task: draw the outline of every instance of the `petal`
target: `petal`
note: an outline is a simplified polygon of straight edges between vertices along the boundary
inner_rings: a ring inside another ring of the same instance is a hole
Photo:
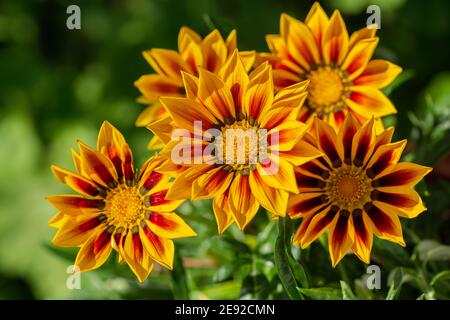
[[[276,157],[273,155],[269,155],[267,160],[270,160],[263,164],[257,164],[256,167],[260,176],[265,184],[273,188],[280,189],[295,193],[298,193],[298,189],[295,176],[294,171],[293,165],[286,160],[282,158]]]
[[[97,151],[80,142],[79,142],[81,162],[82,171],[86,173],[92,180],[101,185],[107,187],[115,187],[117,183],[118,176],[114,165],[109,158]]]
[[[220,75],[225,82],[227,87],[230,88],[231,94],[233,98],[234,103],[237,112],[242,112],[242,101],[244,92],[244,88],[248,85],[249,79],[245,68],[239,55],[237,50],[235,50],[225,65],[220,71]]]
[[[143,245],[145,249],[151,257],[153,259],[160,264],[168,269],[172,270],[173,266],[174,252],[174,245],[172,240],[161,237],[156,234],[146,225],[139,229],[139,235]]]
[[[145,248],[144,240],[145,236],[138,232],[132,233],[133,232],[128,232],[123,241],[123,249],[121,250],[123,253],[123,257],[129,266],[140,282],[144,282],[147,278],[153,268],[153,263],[152,258]]]
[[[390,143],[394,132],[394,127],[392,127],[385,129],[383,132],[378,135],[377,135],[374,148],[375,150],[379,148],[382,145]]]
[[[259,208],[259,205],[255,198],[254,198],[250,189],[249,176],[237,174],[230,185],[228,205],[233,216],[234,220],[240,229],[243,230],[256,214]]]
[[[172,212],[168,212],[164,213],[160,212],[151,212],[147,220],[147,224],[152,231],[159,236],[164,238],[171,239],[186,237],[192,237],[197,235],[187,223],[181,218],[176,214]]]
[[[198,95],[199,99],[203,102],[206,107],[214,116],[216,118],[223,122],[230,117],[235,117],[235,108],[232,95],[228,86],[216,75],[204,69],[200,69],[200,73]]]
[[[81,272],[97,269],[99,267],[106,261],[110,254],[112,249],[111,242],[111,235],[107,231],[102,228],[92,235],[80,249],[78,253],[74,264],[79,268]]]
[[[282,14],[282,18],[288,19],[290,20],[289,25],[288,34],[285,40],[289,53],[301,67],[305,70],[309,70],[311,65],[316,64],[320,62],[319,52],[313,35],[310,30],[306,25],[299,21],[284,14]]]
[[[162,116],[167,114],[163,106],[158,102],[159,103],[154,103],[149,106],[142,111],[139,115],[135,123],[136,126],[140,127],[144,127],[155,121],[156,121]]]
[[[180,128],[186,129],[193,133],[195,132],[194,130],[196,122],[200,122],[201,126],[199,127],[203,130],[206,130],[215,126],[218,122],[210,111],[205,107],[193,100],[186,98],[163,97],[159,100],[163,104],[167,111],[171,116],[176,125]]]
[[[287,208],[289,193],[286,191],[273,188],[266,185],[257,171],[254,170],[250,172],[249,181],[251,190],[253,195],[259,203],[262,206],[274,214],[281,216],[285,216]]]
[[[377,29],[375,28],[368,28],[367,26],[359,30],[352,33],[349,40],[349,50],[351,50],[359,41],[370,39],[375,37],[375,34]]]
[[[134,178],[134,167],[132,153],[125,139],[119,130],[118,130],[107,121],[104,121],[98,135],[97,150],[110,159],[114,165],[120,181],[123,175],[127,183],[131,184]]]
[[[204,174],[194,181],[192,185],[192,199],[195,200],[210,198],[214,197],[224,192],[229,186],[233,178],[233,174],[225,171],[222,167],[217,167]]]
[[[288,215],[293,219],[307,216],[313,213],[318,213],[322,211],[330,205],[328,197],[322,192],[312,192],[308,193],[304,193],[294,194],[289,197],[288,210]]]
[[[260,119],[271,106],[273,101],[273,84],[271,66],[266,66],[261,70],[255,69],[253,76],[248,84],[246,91],[245,90],[243,109],[245,114],[250,116],[257,120]]]
[[[289,121],[293,121],[297,120],[297,117],[299,112],[299,108],[293,106],[299,103],[303,103],[304,98],[302,97],[300,101],[297,97],[292,97],[288,99],[282,100],[282,103],[285,103],[285,107],[274,107],[275,103],[274,104],[267,113],[261,116],[260,123],[260,127],[265,129],[270,130],[284,123]]]
[[[342,143],[344,153],[343,154],[344,162],[347,164],[351,164],[351,159],[352,145],[353,139],[360,126],[357,122],[352,116],[349,112],[338,134],[338,138]]]
[[[227,37],[225,43],[226,41],[227,50],[228,54],[232,53],[237,47],[237,33],[235,29],[233,29],[229,34]]]
[[[328,207],[323,210],[319,212],[312,215],[311,214],[312,218],[302,236],[298,238],[301,248],[305,248],[309,246],[313,242],[319,238],[329,227],[333,222],[340,215],[336,215],[337,211],[335,207]]]
[[[194,72],[193,71],[190,66],[184,61],[182,59],[179,53],[173,50],[155,48],[148,51],[143,52],[144,57],[149,63],[155,71],[157,73],[168,78],[181,83],[181,71],[185,71],[190,73]]]
[[[50,202],[53,206],[65,214],[74,216],[84,214],[88,214],[98,212],[105,206],[104,201],[99,199],[87,199],[81,196],[73,195],[58,195],[54,196],[49,196],[45,199]]]
[[[361,260],[368,265],[370,262],[370,255],[372,247],[373,239],[373,234],[370,228],[370,222],[367,220],[369,219],[366,213],[363,212],[362,214],[353,214],[353,221],[355,232],[355,237],[353,245],[352,250],[358,257]]]
[[[186,96],[190,99],[195,100],[198,94],[199,80],[198,78],[188,73],[182,71],[182,75],[184,87],[186,92]]]
[[[396,65],[385,60],[371,60],[368,64],[362,73],[353,81],[354,85],[361,86],[371,86],[379,89],[387,86],[402,72],[402,68]]]
[[[352,161],[355,166],[360,167],[367,163],[368,159],[372,155],[373,151],[374,143],[375,139],[374,120],[375,119],[371,118],[355,133],[352,143],[351,156]]]
[[[373,87],[367,86],[354,86],[350,87],[350,91],[351,89],[350,97],[345,100],[345,101],[349,108],[358,114],[366,118],[370,117],[372,115],[375,117],[381,117],[392,114],[395,114],[397,111],[390,101],[382,92],[377,89]]]
[[[184,26],[180,28],[180,29],[178,37],[178,48],[180,52],[184,51],[191,41],[192,42],[199,44],[200,43],[202,39],[201,38],[196,32],[191,29],[187,27]]]
[[[405,162],[401,162],[389,173],[383,172],[377,179],[372,182],[372,186],[380,189],[384,191],[391,191],[387,188],[394,188],[399,187],[400,190],[407,186],[413,186],[419,182],[422,178],[432,170],[431,168],[423,166],[413,163]]]
[[[171,140],[172,133],[174,130],[173,122],[170,116],[165,110],[163,107],[164,111],[164,115],[159,116],[157,120],[147,125],[146,124],[146,128],[152,131],[154,135],[154,139],[156,137],[163,145],[168,144]]]
[[[56,233],[52,240],[52,243],[58,246],[64,247],[68,247],[79,246],[83,245],[98,229],[105,217],[99,214],[91,214],[69,218],[64,218],[61,222],[59,229]]]
[[[69,186],[75,191],[87,196],[95,197],[99,194],[99,190],[98,190],[96,185],[90,181],[80,176],[60,167],[53,165],[52,164],[51,169],[56,178],[61,182]]]
[[[167,184],[164,190],[153,191],[149,195],[145,197],[145,201],[148,206],[148,210],[160,212],[171,212],[177,209],[185,200],[170,200],[166,199],[168,190],[170,184]]]
[[[339,64],[343,61],[347,53],[349,39],[345,23],[339,11],[335,10],[332,15],[329,22],[327,29],[323,37],[322,42],[323,58],[326,64],[329,64],[333,62]]]
[[[213,209],[217,224],[218,228],[218,233],[221,234],[234,222],[231,210],[228,205],[229,197],[228,189],[222,194],[214,198],[213,203]]]
[[[382,203],[377,203],[376,205],[368,203],[364,207],[364,211],[366,212],[374,232],[377,237],[391,241],[399,244],[402,246],[406,246],[403,239],[402,230],[399,218],[396,214],[389,211],[389,208]]]
[[[142,75],[139,79],[134,82],[134,84],[142,94],[148,103],[157,102],[159,97],[164,96],[182,96],[184,91],[180,80],[176,80],[157,74],[149,74],[147,75]]]
[[[402,217],[409,218],[413,218],[424,212],[426,209],[418,193],[413,190],[408,188],[404,188],[401,192],[391,192],[375,191],[375,197],[373,197],[374,203],[376,206],[381,202],[391,211]]]
[[[362,40],[356,43],[352,49],[351,49],[346,57],[343,62],[341,69],[346,71],[349,75],[348,77],[348,81],[352,81],[362,73],[365,69],[368,63],[371,58],[379,40],[377,37],[373,38]]]
[[[272,129],[268,133],[268,141],[270,150],[275,151],[288,151],[292,149],[299,141],[305,133],[309,128],[308,126],[301,122],[295,120],[293,121],[286,121],[276,127]]]
[[[313,174],[312,175],[307,168],[314,165],[311,161],[306,164],[296,168],[296,172],[295,172],[298,189],[300,193],[305,192],[322,192],[326,185],[326,180],[329,176],[329,170],[323,170],[323,176],[317,176]]]
[[[302,80],[298,75],[291,72],[291,71],[280,69],[273,69],[273,79],[275,87],[278,91],[284,88],[289,86],[294,85]]]
[[[48,226],[53,227],[59,229],[64,224],[65,220],[65,214],[61,212],[58,212],[56,215],[51,218],[48,222]]]
[[[203,66],[208,70],[212,72],[217,72],[221,66],[225,63],[227,56],[227,48],[225,43],[219,31],[216,29],[206,36],[202,43],[202,51],[204,59],[204,63]]]
[[[333,221],[333,222],[330,226],[328,237],[328,245],[333,268],[334,268],[345,255],[351,247],[354,239],[354,229],[352,215],[345,216],[341,212]]]
[[[248,71],[253,67],[256,59],[256,52],[254,51],[240,51],[239,54],[240,57],[247,72]]]
[[[191,197],[192,183],[197,179],[211,170],[215,167],[214,165],[200,164],[202,165],[197,165],[190,168],[185,171],[178,176],[173,183],[166,196],[167,199],[176,200],[187,199]]]
[[[405,147],[407,142],[406,139],[398,142],[394,143],[385,144],[381,146],[376,150],[368,163],[366,167],[366,171],[367,175],[371,178],[377,178],[378,175],[384,171],[390,169],[395,166],[398,162]]]
[[[294,165],[298,166],[317,158],[323,154],[319,150],[310,144],[304,141],[300,140],[294,146],[290,151],[280,152],[280,158],[286,159]]]
[[[328,18],[326,14],[320,5],[319,2],[315,2],[311,8],[305,20],[306,25],[308,26],[315,39],[317,47],[319,48],[319,53],[322,53],[321,49],[322,39],[325,32],[327,28],[328,22]]]
[[[324,153],[323,157],[330,165],[335,168],[340,167],[342,163],[343,149],[342,142],[337,139],[337,135],[334,129],[327,123],[315,117],[314,124],[316,131],[317,141],[319,149]]]

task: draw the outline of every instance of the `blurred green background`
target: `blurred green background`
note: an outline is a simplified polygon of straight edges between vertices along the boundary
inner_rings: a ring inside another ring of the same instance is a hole
[[[238,44],[241,49],[267,51],[264,34],[279,32],[279,13],[286,12],[303,20],[313,1],[164,0],[68,1],[15,0],[0,2],[0,299],[27,298],[31,299],[102,298],[159,298],[186,297],[182,292],[188,284],[191,298],[284,298],[273,262],[273,247],[277,231],[276,224],[270,223],[265,215],[259,215],[245,235],[233,228],[221,237],[217,236],[209,202],[186,204],[179,210],[201,235],[197,238],[176,241],[177,250],[184,259],[184,269],[179,262],[174,273],[155,269],[145,284],[139,286],[126,267],[110,262],[104,268],[81,276],[81,290],[70,290],[66,288],[67,272],[75,251],[55,249],[49,244],[54,231],[46,223],[56,211],[43,200],[46,195],[69,192],[68,188],[56,182],[48,167],[53,163],[72,169],[70,150],[78,139],[94,146],[98,128],[107,119],[122,131],[133,149],[138,166],[151,154],[145,149],[151,132],[133,125],[143,106],[135,102],[138,92],[132,83],[142,74],[152,72],[140,52],[153,47],[176,48],[178,29],[185,24],[205,36],[215,25],[227,34],[233,28],[238,29]],[[386,124],[396,124],[396,139],[409,138],[406,159],[435,167],[434,173],[419,188],[430,210],[414,221],[403,221],[408,248],[404,249],[384,242],[374,244],[373,261],[383,268],[382,290],[370,292],[361,287],[365,266],[353,257],[347,257],[338,270],[333,270],[321,245],[316,243],[300,257],[314,273],[315,286],[336,287],[343,278],[361,298],[382,298],[400,282],[409,284],[401,293],[400,298],[415,298],[435,294],[441,298],[448,294],[450,226],[450,47],[450,1],[369,0],[365,1],[321,1],[328,15],[336,8],[341,9],[350,32],[364,27],[368,16],[365,11],[369,4],[378,4],[381,9],[380,43],[374,56],[386,58],[402,66],[406,72],[387,92],[399,111],[398,116],[387,118]],[[68,30],[66,9],[72,3],[81,7],[81,30]],[[409,272],[417,272],[415,276],[403,277]],[[437,248],[441,254],[435,257],[432,252]],[[437,294],[432,286],[441,286]],[[439,278],[431,283],[437,273]]]

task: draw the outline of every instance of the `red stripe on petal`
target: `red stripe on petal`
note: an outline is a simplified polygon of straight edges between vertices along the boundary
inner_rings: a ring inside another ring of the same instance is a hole
[[[168,189],[166,189],[152,194],[148,196],[150,203],[151,206],[156,206],[165,204],[170,203],[170,200],[166,200],[165,198],[168,191]]]
[[[96,255],[104,250],[107,245],[109,244],[111,237],[111,236],[107,231],[103,231],[97,238],[94,242],[93,247],[93,251],[95,256]]]
[[[379,201],[387,203],[396,206],[409,208],[414,207],[418,203],[406,195],[395,193],[378,192],[377,195],[376,199]]]
[[[152,223],[161,227],[162,228],[170,230],[175,229],[176,225],[173,221],[167,219],[162,215],[155,212],[152,212],[150,215],[149,219]]]
[[[322,149],[330,159],[332,163],[339,162],[341,161],[337,151],[335,147],[334,143],[327,135],[323,134],[319,136],[320,145]]]
[[[154,247],[157,252],[162,256],[163,251],[164,253],[164,248],[163,244],[160,239],[156,234],[152,232],[148,226],[145,226],[143,229],[144,232],[147,237]]]
[[[150,190],[162,179],[163,175],[157,172],[152,172],[146,180],[143,185],[146,190],[148,191]]]
[[[413,170],[409,169],[405,169],[401,170],[395,171],[380,178],[372,182],[373,185],[382,187],[393,186],[397,186],[407,184],[412,182],[416,180],[417,178],[417,172]]]
[[[323,196],[316,196],[318,197],[311,198],[306,200],[299,203],[294,206],[291,211],[298,213],[307,212],[314,208],[318,207],[324,203],[324,199]]]
[[[93,218],[88,220],[81,224],[76,228],[79,233],[83,233],[88,231],[100,225],[101,221],[98,216]]]
[[[377,229],[381,232],[384,232],[390,234],[395,234],[395,226],[393,222],[390,217],[381,210],[375,206],[370,206],[369,208],[365,208],[365,210]]]
[[[141,263],[143,259],[143,246],[140,238],[139,233],[133,233],[132,235],[134,254],[135,258],[137,262]]]

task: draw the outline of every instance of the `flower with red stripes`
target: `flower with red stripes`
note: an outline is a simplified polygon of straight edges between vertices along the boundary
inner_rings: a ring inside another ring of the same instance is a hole
[[[349,35],[344,21],[339,11],[335,10],[329,18],[317,1],[312,7],[304,22],[298,20],[286,14],[282,14],[280,20],[280,33],[266,36],[267,43],[271,52],[259,54],[257,64],[263,61],[269,61],[273,66],[274,83],[277,90],[307,79],[310,81],[307,100],[299,115],[299,120],[304,122],[317,116],[339,129],[346,115],[349,111],[361,124],[373,116],[377,119],[376,123],[378,130],[382,130],[382,123],[378,118],[396,113],[396,109],[380,89],[389,85],[403,71],[400,67],[386,60],[380,59],[371,59],[379,40],[375,35],[376,29],[374,25],[363,28]]]
[[[413,188],[431,169],[427,167],[408,162],[398,162],[407,141],[391,142],[393,128],[389,128],[376,136],[373,117],[361,126],[350,114],[345,118],[342,128],[337,132],[328,123],[315,118],[315,136],[307,134],[304,138],[323,152],[323,156],[296,167],[296,175],[299,193],[290,196],[288,212],[291,218],[304,218],[293,239],[294,243],[304,248],[308,246],[320,236],[324,231],[328,230],[328,245],[333,267],[337,264],[350,249],[365,263],[369,263],[373,239],[373,235],[405,246],[399,217],[412,218],[426,210],[419,195]]]
[[[56,166],[51,167],[55,177],[80,195],[59,195],[47,197],[47,200],[60,211],[50,220],[49,225],[58,229],[52,241],[55,245],[65,247],[80,247],[75,263],[81,272],[98,268],[106,261],[113,249],[118,252],[119,260],[127,263],[140,281],[144,281],[152,270],[154,261],[169,269],[173,269],[174,245],[172,239],[197,235],[180,217],[172,212],[183,202],[166,200],[165,196],[171,184],[169,177],[154,171],[161,164],[157,157],[151,157],[138,172],[134,167],[132,153],[122,134],[109,123],[105,121],[100,129],[96,150],[79,142],[80,153],[72,152],[76,173]]]

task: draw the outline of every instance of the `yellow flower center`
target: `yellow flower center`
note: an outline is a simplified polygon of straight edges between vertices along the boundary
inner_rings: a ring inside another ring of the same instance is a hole
[[[114,225],[116,227],[130,228],[135,225],[137,225],[144,216],[145,210],[144,197],[139,192],[136,186],[129,186],[121,184],[107,193],[105,201],[105,209],[104,209],[108,224]]]
[[[231,124],[227,124],[221,128],[221,137],[216,142],[218,150],[222,150],[222,161],[224,165],[224,170],[234,171],[244,175],[248,175],[250,171],[255,169],[258,162],[263,155],[265,148],[263,138],[259,129],[255,124],[254,119],[246,119],[242,120],[237,120]]]
[[[332,172],[327,184],[327,188],[328,194],[334,203],[336,203],[341,209],[345,209],[351,211],[356,208],[360,208],[368,201],[370,201],[370,193],[372,189],[371,184],[371,180],[359,169],[350,166],[340,168],[336,171]]]
[[[342,107],[344,97],[346,93],[346,82],[342,71],[336,68],[333,68],[329,66],[323,66],[311,71],[307,74],[307,78],[311,81],[308,87],[308,106],[320,115],[324,115],[336,111]]]

